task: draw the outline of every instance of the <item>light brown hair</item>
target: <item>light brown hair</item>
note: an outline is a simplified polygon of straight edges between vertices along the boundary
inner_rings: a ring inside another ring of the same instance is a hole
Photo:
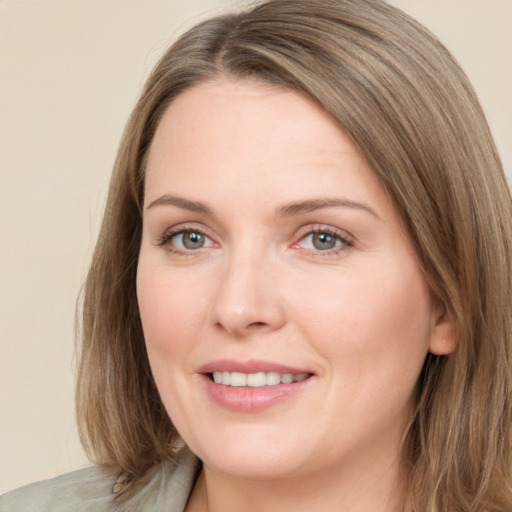
[[[504,173],[484,116],[468,79],[443,45],[416,21],[380,0],[269,0],[240,13],[213,18],[189,30],[166,52],[149,78],[125,130],[115,164],[104,219],[84,291],[77,407],[82,440],[90,457],[100,464],[142,475],[155,463],[175,457],[177,434],[164,409],[149,368],[136,298],[135,282],[142,223],[145,160],[159,120],[169,103],[187,88],[220,75],[237,78],[253,78],[300,91],[331,114],[373,168],[398,209],[435,297],[445,305],[453,320],[458,337],[458,349],[449,356],[428,355],[417,388],[417,407],[403,447],[403,465],[409,509],[419,512],[503,512],[512,510],[512,442],[511,438],[512,346],[512,204]]]

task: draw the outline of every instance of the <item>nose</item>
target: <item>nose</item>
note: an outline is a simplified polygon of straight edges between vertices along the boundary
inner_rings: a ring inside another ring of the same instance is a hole
[[[232,254],[222,274],[218,279],[218,284],[213,304],[213,321],[218,328],[223,330],[239,340],[257,333],[269,333],[279,329],[286,323],[286,317],[283,300],[279,290],[279,270],[276,263],[267,257],[257,256],[249,250],[244,254]]]

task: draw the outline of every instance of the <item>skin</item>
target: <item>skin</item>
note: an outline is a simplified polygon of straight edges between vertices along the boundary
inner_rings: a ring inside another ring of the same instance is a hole
[[[238,81],[220,77],[185,91],[172,103],[161,120],[150,149],[145,186],[144,224],[137,279],[138,300],[151,368],[167,411],[186,443],[203,461],[203,470],[188,504],[188,511],[255,511],[310,510],[391,511],[395,505],[393,492],[397,484],[400,443],[411,415],[415,385],[427,352],[447,353],[453,350],[450,325],[443,308],[434,302],[399,216],[373,171],[333,120],[299,93],[253,81]],[[311,375],[298,392],[257,412],[230,411],[211,400],[198,368],[217,359],[272,361],[307,370]],[[183,234],[204,233],[204,246],[197,248],[183,245]],[[313,232],[332,234],[334,247],[328,250],[314,241]],[[310,208],[285,208],[291,204],[307,201]],[[179,200],[161,199],[171,195]]]

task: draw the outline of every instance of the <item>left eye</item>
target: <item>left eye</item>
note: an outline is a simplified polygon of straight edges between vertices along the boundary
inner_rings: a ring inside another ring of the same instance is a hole
[[[179,249],[188,250],[195,250],[212,245],[212,241],[209,237],[202,233],[198,231],[182,231],[171,236],[169,240],[173,245]]]
[[[341,246],[343,244],[347,242],[339,235],[327,232],[312,232],[303,237],[302,241],[303,247],[310,249],[321,251],[326,251],[334,249]]]

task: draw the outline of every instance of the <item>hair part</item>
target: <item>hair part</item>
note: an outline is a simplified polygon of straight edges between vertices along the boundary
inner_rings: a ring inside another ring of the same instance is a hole
[[[254,79],[299,91],[328,112],[373,168],[398,210],[434,296],[444,305],[457,330],[458,350],[447,356],[428,355],[418,383],[417,406],[404,443],[403,463],[408,503],[415,512],[505,512],[512,508],[511,368],[512,308],[512,205],[505,175],[484,115],[468,79],[445,47],[419,23],[380,0],[269,0],[237,14],[226,15],[203,22],[185,33],[162,57],[149,78],[125,129],[114,168],[104,219],[84,290],[77,409],[82,442],[91,459],[102,465],[142,475],[155,463],[175,457],[178,435],[164,409],[149,368],[137,303],[135,284],[142,226],[145,165],[150,145],[162,115],[174,98],[192,86],[222,76],[235,79]]]

